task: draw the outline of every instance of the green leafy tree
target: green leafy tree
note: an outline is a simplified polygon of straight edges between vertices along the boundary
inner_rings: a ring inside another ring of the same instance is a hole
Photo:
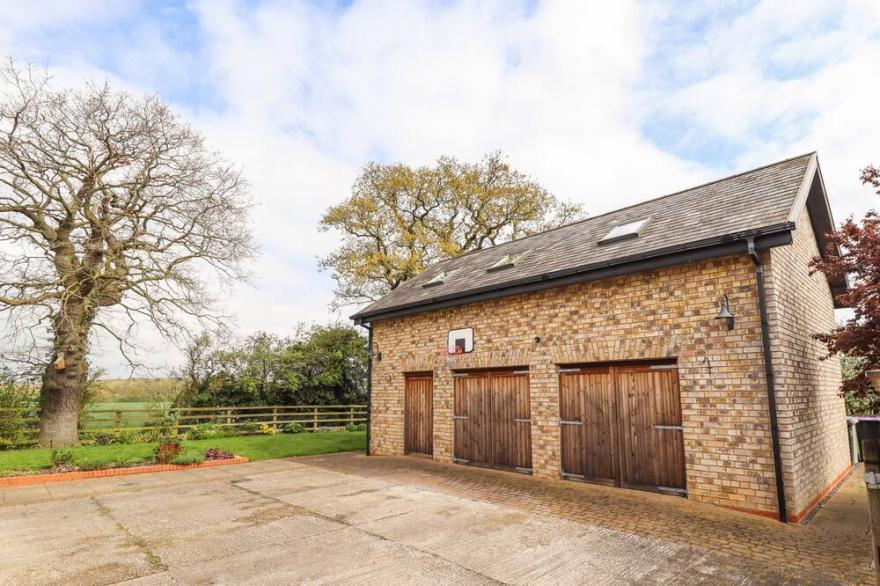
[[[850,285],[845,293],[838,295],[837,299],[843,306],[852,308],[853,316],[830,332],[818,332],[814,337],[826,345],[829,355],[845,355],[849,357],[850,376],[844,378],[841,391],[854,399],[874,401],[878,390],[873,388],[866,371],[880,368],[880,215],[872,209],[859,221],[853,218],[847,219],[838,230],[828,234],[828,249],[825,257],[815,257],[810,264],[815,271],[821,272],[831,279],[850,278]],[[880,195],[880,169],[868,165],[862,172],[862,182],[875,188]]]
[[[414,168],[401,164],[367,163],[353,185],[351,195],[343,202],[329,208],[322,218],[320,226],[322,230],[336,230],[342,234],[342,244],[319,262],[322,268],[332,270],[336,286],[336,306],[356,304],[374,300],[420,273],[432,262],[521,237],[581,218],[585,214],[578,204],[561,202],[532,178],[511,168],[498,151],[487,155],[479,163],[464,163],[452,157],[441,157],[434,166]]]
[[[236,345],[225,343],[206,335],[199,338],[190,349],[182,378],[186,381],[186,388],[176,404],[202,406],[272,404],[341,404],[358,403],[365,400],[366,386],[367,345],[364,337],[351,326],[326,326],[300,327],[295,336],[285,339],[269,333],[259,333]]]

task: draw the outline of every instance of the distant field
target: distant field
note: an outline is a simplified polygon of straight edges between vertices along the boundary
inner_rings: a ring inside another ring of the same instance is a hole
[[[119,427],[136,427],[145,425],[148,420],[155,419],[154,414],[138,411],[160,411],[169,406],[171,402],[150,402],[123,401],[119,402],[106,402],[90,404],[82,414],[82,425],[84,429],[104,429],[114,427],[117,421],[117,411],[119,411]]]
[[[171,378],[133,378],[129,379],[101,379],[96,384],[94,403],[162,403],[172,401],[179,391],[179,381]]]

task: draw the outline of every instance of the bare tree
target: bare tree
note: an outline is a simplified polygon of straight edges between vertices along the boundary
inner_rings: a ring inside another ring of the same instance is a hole
[[[181,336],[189,320],[214,316],[205,278],[218,272],[224,281],[246,278],[244,264],[254,253],[247,217],[246,185],[238,169],[204,145],[203,137],[155,96],[136,97],[111,90],[107,84],[89,84],[80,90],[54,90],[44,72],[9,63],[0,73],[6,91],[0,103],[0,311],[7,312],[6,322],[39,343],[38,327],[44,326],[49,347],[43,347],[41,443],[52,447],[76,443],[80,401],[87,378],[87,351],[95,330],[102,330],[117,341],[124,355],[130,351],[127,338],[134,324],[150,321],[166,338]]]

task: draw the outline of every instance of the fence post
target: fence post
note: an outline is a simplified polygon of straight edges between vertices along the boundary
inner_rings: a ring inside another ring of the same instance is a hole
[[[274,407],[272,413],[272,422],[274,427],[277,427],[278,421],[278,411],[277,407]]]
[[[116,410],[115,412],[114,425],[114,429],[116,433],[118,433],[121,426],[122,411],[120,410]]]
[[[864,479],[866,483],[869,503],[869,516],[872,538],[874,566],[876,583],[880,585],[880,421],[870,420],[862,420],[857,423],[857,428],[864,464]]]
[[[318,407],[314,407],[313,412],[313,431],[316,431],[318,426]]]
[[[231,425],[232,423],[232,409],[227,409],[226,414],[227,412],[227,424]]]
[[[354,423],[354,408],[352,405],[349,410],[349,419],[351,424],[353,425]]]

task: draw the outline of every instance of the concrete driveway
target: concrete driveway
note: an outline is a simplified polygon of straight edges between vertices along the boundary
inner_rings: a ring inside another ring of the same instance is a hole
[[[414,458],[367,458],[352,453],[177,472],[0,490],[0,583],[151,584],[200,583],[255,584],[273,582],[345,583],[581,583],[602,584],[647,583],[855,583],[871,581],[865,495],[857,480],[846,485],[810,525],[796,527],[670,497],[561,481],[538,481],[515,474],[441,464]]]

